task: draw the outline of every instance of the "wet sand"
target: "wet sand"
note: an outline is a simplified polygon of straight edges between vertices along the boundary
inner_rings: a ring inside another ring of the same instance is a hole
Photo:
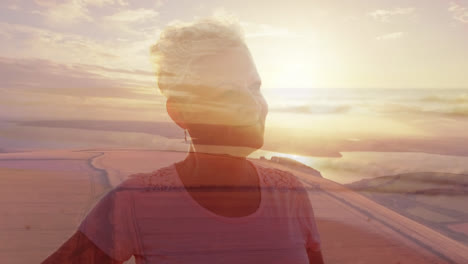
[[[110,185],[106,184],[106,176],[89,165],[90,161],[98,154],[91,152],[51,151],[50,152],[18,153],[0,154],[0,201],[1,205],[0,214],[0,259],[2,263],[38,263],[42,260],[69,237],[75,230],[82,218],[97,198],[109,189]]]

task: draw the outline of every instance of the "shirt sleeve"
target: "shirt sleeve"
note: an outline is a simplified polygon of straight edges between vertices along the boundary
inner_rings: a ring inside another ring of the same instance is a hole
[[[79,226],[79,230],[89,238],[96,246],[113,259],[120,261],[126,261],[136,252],[136,237],[132,204],[130,191],[125,191],[119,188],[115,188],[104,196],[88,214]]]
[[[312,251],[320,251],[320,246],[321,242],[319,233],[317,227],[314,213],[309,197],[309,191],[305,188],[303,184],[299,182],[299,187],[297,190],[298,199],[297,206],[297,214],[301,230],[304,236],[306,248]]]

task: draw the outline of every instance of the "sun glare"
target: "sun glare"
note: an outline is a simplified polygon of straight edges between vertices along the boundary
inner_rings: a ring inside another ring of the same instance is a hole
[[[280,70],[276,82],[277,86],[283,88],[287,87],[290,88],[309,88],[313,85],[313,81],[311,77],[306,73],[308,72],[306,67],[303,63],[299,61],[293,62],[286,62],[284,67]]]
[[[289,158],[304,164],[310,166],[314,165],[313,164],[313,159],[309,157],[304,156],[295,154],[279,153],[277,153],[274,155],[286,158]]]
[[[319,53],[319,49],[306,40],[294,38],[284,42],[277,43],[266,52],[254,48],[254,54],[262,68],[264,84],[270,88],[300,88],[304,89],[316,87],[322,59]]]

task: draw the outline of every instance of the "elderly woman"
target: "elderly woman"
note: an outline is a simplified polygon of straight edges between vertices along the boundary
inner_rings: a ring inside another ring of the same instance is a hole
[[[323,263],[320,247],[320,243],[313,212],[306,190],[298,179],[290,173],[257,165],[245,158],[263,145],[264,126],[268,108],[260,90],[261,80],[237,22],[226,19],[206,18],[188,24],[178,23],[167,27],[151,50],[155,63],[160,91],[167,97],[167,112],[174,122],[188,133],[191,139],[190,150],[185,160],[151,173],[133,175],[107,194],[86,217],[75,234],[43,263],[121,263],[134,256],[138,263]]]

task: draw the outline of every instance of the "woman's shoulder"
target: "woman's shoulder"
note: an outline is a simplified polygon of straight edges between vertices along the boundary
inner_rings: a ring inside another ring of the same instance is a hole
[[[257,165],[263,176],[264,183],[268,187],[276,188],[297,189],[303,189],[304,187],[300,180],[292,173],[288,171],[276,168],[270,167],[265,167]]]
[[[128,189],[155,188],[159,188],[164,186],[169,187],[175,186],[177,182],[176,180],[177,174],[176,176],[173,166],[175,165],[169,165],[150,172],[145,172],[132,174],[127,177],[127,179],[120,183],[116,188],[119,189]]]

